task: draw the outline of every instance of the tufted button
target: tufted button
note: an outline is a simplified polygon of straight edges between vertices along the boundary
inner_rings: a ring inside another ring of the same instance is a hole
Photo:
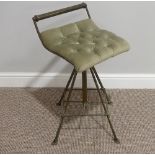
[[[81,52],[81,49],[79,47],[77,50],[76,48],[77,52]]]
[[[74,43],[76,44],[81,44],[78,42],[78,41]]]

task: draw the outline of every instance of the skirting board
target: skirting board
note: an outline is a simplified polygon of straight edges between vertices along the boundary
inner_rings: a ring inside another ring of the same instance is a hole
[[[0,87],[65,87],[67,81],[70,75],[70,74],[49,73],[48,73],[0,73]],[[111,88],[130,89],[154,89],[155,87],[155,74],[99,74],[101,81],[102,81],[105,88]],[[92,76],[88,72],[88,87],[94,88],[95,87]],[[78,74],[77,77],[75,84],[75,87],[81,87],[81,74]]]

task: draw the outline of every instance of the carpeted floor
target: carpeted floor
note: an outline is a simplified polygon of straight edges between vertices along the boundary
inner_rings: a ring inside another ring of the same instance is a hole
[[[109,105],[109,109],[114,127],[121,142],[121,144],[115,144],[112,139],[112,136],[106,117],[74,117],[65,119],[63,127],[60,134],[58,145],[52,147],[51,143],[55,135],[59,123],[60,115],[62,111],[62,107],[55,106],[55,104],[59,99],[63,89],[45,88],[40,89],[38,88],[0,88],[0,153],[155,153],[155,100],[155,90],[108,90],[108,91],[112,97],[113,105]],[[94,101],[99,101],[96,91],[89,91],[89,98],[93,103],[88,105],[85,113],[99,113],[103,110],[100,104],[94,104]],[[67,108],[69,109],[68,113],[83,113],[82,105],[79,103],[73,103]],[[77,100],[80,98],[80,92],[76,90],[73,94],[72,99]]]

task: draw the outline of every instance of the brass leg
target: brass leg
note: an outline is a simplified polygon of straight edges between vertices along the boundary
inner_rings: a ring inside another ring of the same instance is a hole
[[[69,90],[69,95],[68,93],[67,101],[65,106],[63,115],[61,117],[59,126],[57,130],[56,135],[52,143],[52,145],[56,145],[58,143],[58,139],[60,132],[60,131],[62,127],[65,115],[67,108],[69,104],[69,102],[68,102],[70,98],[74,84],[76,79],[77,73],[75,70],[73,74],[74,75],[72,81],[71,86]]]
[[[83,71],[82,74],[82,100],[84,107],[86,102],[87,104],[87,71]]]
[[[94,73],[92,68],[90,68],[91,73],[94,80],[94,82],[96,86],[98,93],[100,97],[101,101],[102,104],[106,115],[108,120],[108,122],[112,131],[114,138],[114,142],[116,143],[120,143],[118,138],[117,137],[111,122],[110,117],[107,110],[106,105],[105,105],[100,91],[95,75],[95,73]]]
[[[101,89],[105,95],[106,97],[106,101],[107,99],[108,104],[112,104],[112,101],[110,100],[110,96],[108,96],[108,95],[105,88],[104,87],[99,77],[95,68],[96,67],[92,67],[92,69],[100,85]]]
[[[56,104],[59,106],[60,106],[66,94],[68,88],[70,84],[72,79],[75,72],[75,70],[74,68],[69,79],[64,90],[62,95],[58,103]]]

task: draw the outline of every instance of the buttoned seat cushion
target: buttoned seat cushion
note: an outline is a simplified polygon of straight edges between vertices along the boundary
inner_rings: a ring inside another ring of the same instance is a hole
[[[75,69],[79,72],[84,71],[98,63],[111,57],[115,56],[128,50],[129,46],[127,42],[113,33],[105,30],[100,29],[91,19],[86,19],[84,20],[78,21],[78,22],[65,25],[60,27],[47,30],[42,32],[41,34],[41,38],[45,47],[50,51],[62,57],[72,64],[74,65]]]

